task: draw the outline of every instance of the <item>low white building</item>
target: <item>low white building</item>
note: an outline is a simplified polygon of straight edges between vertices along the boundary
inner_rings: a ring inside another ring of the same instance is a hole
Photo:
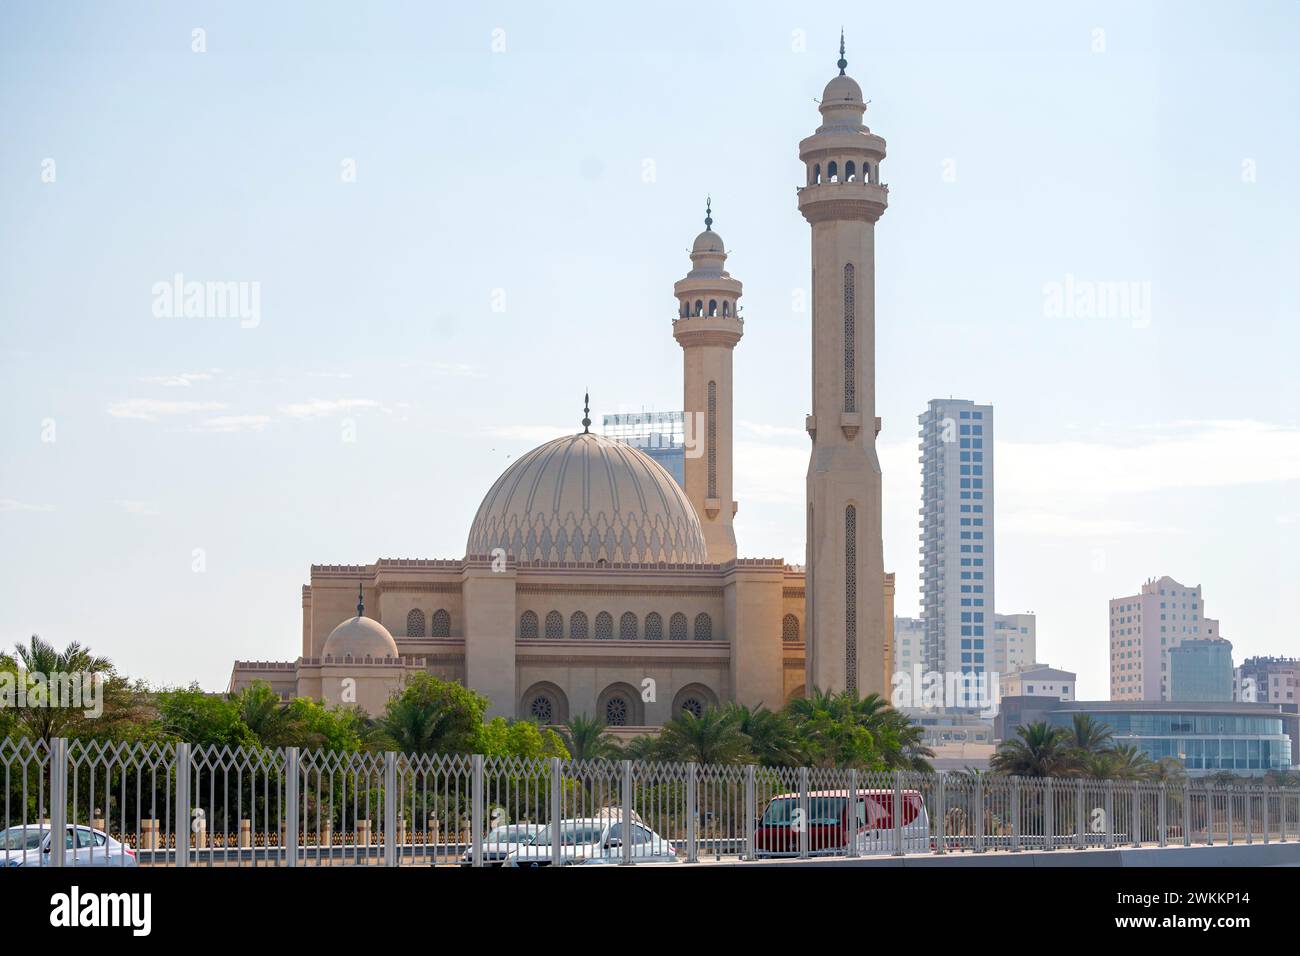
[[[1033,663],[1001,675],[999,683],[999,699],[1014,696],[1043,696],[1067,701],[1076,699],[1077,691],[1077,675],[1073,672],[1053,668],[1045,664]]]

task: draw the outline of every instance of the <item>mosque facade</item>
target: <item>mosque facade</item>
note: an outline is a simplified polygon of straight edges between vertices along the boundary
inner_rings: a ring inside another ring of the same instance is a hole
[[[812,232],[812,410],[804,422],[812,442],[807,484],[807,553],[803,567],[778,559],[738,558],[734,522],[740,508],[733,497],[733,357],[746,329],[739,304],[743,284],[727,271],[727,250],[708,213],[690,254],[691,268],[673,287],[678,309],[672,332],[682,349],[684,418],[692,439],[681,484],[640,449],[584,430],[546,442],[512,463],[486,493],[469,529],[464,557],[447,560],[380,559],[368,565],[314,565],[302,593],[301,654],[293,661],[236,661],[230,691],[264,680],[285,698],[304,696],[378,713],[412,673],[427,671],[485,694],[492,714],[558,725],[579,714],[599,717],[621,734],[653,729],[683,710],[696,713],[731,701],[777,708],[812,687],[888,695],[893,614],[893,575],[884,573],[881,540],[881,478],[875,443],[881,424],[874,411],[874,228],[889,199],[879,174],[886,144],[863,124],[866,107],[859,84],[846,75],[842,42],[839,70],[821,97],[822,124],[799,145],[807,176],[797,202]]]

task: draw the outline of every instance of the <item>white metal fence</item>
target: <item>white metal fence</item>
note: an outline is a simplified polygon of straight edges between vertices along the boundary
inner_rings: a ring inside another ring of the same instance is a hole
[[[545,850],[524,853],[523,862],[537,866],[571,861],[573,845],[613,823],[619,835],[596,848],[612,862],[635,863],[666,855],[690,862],[782,856],[991,852],[1288,841],[1300,838],[1300,790],[1255,786],[1217,787],[1205,780],[1159,783],[1078,778],[1026,778],[960,773],[935,774],[625,761],[592,761],[218,747],[0,738],[0,774],[4,784],[0,866],[164,865],[168,866],[489,865],[501,862],[553,821],[565,821]]]

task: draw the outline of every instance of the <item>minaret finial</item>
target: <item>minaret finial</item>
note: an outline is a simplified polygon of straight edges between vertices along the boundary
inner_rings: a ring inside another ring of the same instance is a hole
[[[364,616],[364,601],[362,584],[359,580],[358,589],[357,617],[359,618]]]
[[[581,420],[584,427],[584,434],[589,433],[589,427],[591,423],[591,420],[589,416],[589,392],[584,393],[584,418]]]
[[[841,38],[839,50],[840,58],[837,62],[839,69],[839,75],[844,76],[847,65],[845,57],[845,37],[844,30],[842,27],[841,32]]]
[[[711,226],[713,221],[711,217],[711,195],[706,198],[706,217],[705,219],[706,231],[711,231]]]

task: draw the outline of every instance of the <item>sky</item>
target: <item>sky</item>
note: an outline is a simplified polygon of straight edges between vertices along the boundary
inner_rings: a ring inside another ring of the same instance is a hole
[[[1107,602],[1162,574],[1196,585],[1237,656],[1300,653],[1300,376],[1296,265],[1300,258],[1300,9],[1293,3],[870,3],[830,15],[801,3],[530,4],[9,2],[0,9],[0,641],[79,641],[150,683],[224,689],[233,659],[290,660],[300,653],[301,591],[311,564],[461,556],[477,504],[496,476],[529,447],[578,428],[585,389],[594,414],[681,407],[681,350],[672,337],[673,294],[710,195],[733,275],[744,282],[745,336],[735,353],[737,535],[742,555],[802,563],[810,341],[808,227],[797,211],[798,141],[813,132],[843,25],[850,71],[870,102],[865,122],[888,142],[889,209],[876,230],[876,359],[886,567],[898,573],[897,613],[918,611],[918,416],[933,397],[992,403],[996,422],[996,610],[1038,614],[1038,659],[1079,672],[1079,697],[1107,698]],[[160,292],[180,275],[187,281],[242,283],[248,309],[189,318]],[[1087,295],[1111,289],[1133,294],[1089,310]]]

